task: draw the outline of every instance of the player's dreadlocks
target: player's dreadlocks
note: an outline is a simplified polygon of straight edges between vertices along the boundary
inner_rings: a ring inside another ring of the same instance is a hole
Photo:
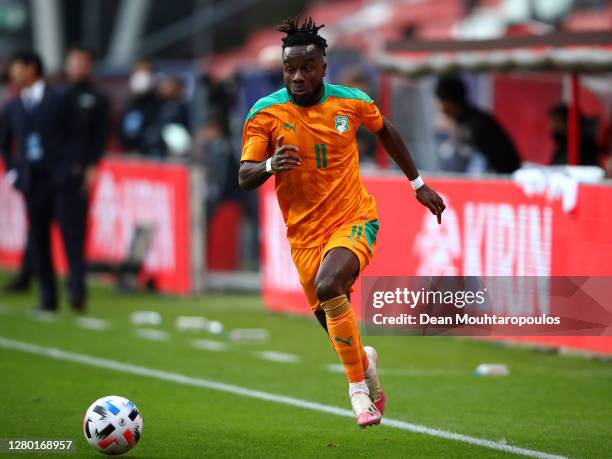
[[[328,46],[326,40],[317,33],[325,25],[316,25],[313,19],[310,17],[304,20],[300,26],[300,16],[295,17],[286,19],[285,22],[276,29],[277,31],[285,33],[287,35],[282,40],[282,47],[283,49],[287,47],[314,44],[325,56],[325,48]]]

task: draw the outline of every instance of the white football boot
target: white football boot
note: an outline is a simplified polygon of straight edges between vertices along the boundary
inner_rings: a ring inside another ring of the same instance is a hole
[[[367,370],[365,372],[365,381],[369,390],[370,397],[382,417],[384,413],[386,405],[386,396],[382,388],[377,372],[378,356],[376,350],[370,346],[364,346],[364,349],[368,358],[369,365]]]
[[[350,397],[353,410],[357,423],[360,428],[364,429],[368,426],[379,424],[382,416],[370,398],[369,395],[364,392],[355,392]]]

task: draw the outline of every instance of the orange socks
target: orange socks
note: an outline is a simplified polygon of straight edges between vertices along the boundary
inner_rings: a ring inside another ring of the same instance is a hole
[[[340,358],[349,382],[354,383],[364,381],[364,373],[368,366],[368,361],[367,356],[361,344],[360,334],[355,315],[346,295],[340,296],[321,303],[321,307],[325,311],[327,319],[328,332],[336,352]]]

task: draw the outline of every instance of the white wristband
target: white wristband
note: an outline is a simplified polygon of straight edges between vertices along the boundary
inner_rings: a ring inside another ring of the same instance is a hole
[[[410,181],[412,187],[415,191],[422,187],[424,184],[424,182],[420,175],[415,179]]]
[[[272,174],[274,174],[274,172],[272,169],[272,162],[271,164],[272,159],[271,157],[266,160],[266,164],[265,168],[267,173]]]

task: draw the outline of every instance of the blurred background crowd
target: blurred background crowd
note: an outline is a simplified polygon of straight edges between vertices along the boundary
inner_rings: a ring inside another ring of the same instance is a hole
[[[258,195],[243,193],[237,185],[243,117],[257,99],[283,87],[280,69],[280,34],[273,29],[285,16],[310,15],[325,26],[322,32],[330,44],[328,82],[358,87],[371,95],[401,131],[424,174],[456,173],[482,177],[488,174],[512,174],[524,164],[597,166],[612,177],[612,84],[609,50],[612,45],[612,3],[605,0],[293,0],[175,0],[0,0],[0,67],[4,68],[0,88],[2,148],[7,179],[25,194],[31,224],[40,230],[27,239],[38,239],[37,249],[50,250],[44,242],[50,219],[58,218],[65,239],[71,273],[70,296],[74,308],[84,308],[82,249],[89,191],[96,181],[96,164],[109,158],[138,156],[154,162],[185,163],[203,170],[206,178],[201,200],[209,229],[209,269],[257,270],[259,266]],[[358,140],[364,173],[393,173],[394,167],[367,132],[359,132]],[[51,155],[52,143],[73,144],[72,162],[59,167],[44,162],[64,160]],[[8,288],[28,288],[31,268],[25,255],[21,273]],[[47,112],[35,87],[41,81],[57,96]],[[537,48],[547,44],[562,53],[535,66]],[[42,169],[69,185],[58,187],[36,181]],[[480,63],[470,61],[474,56],[472,44],[480,42],[491,55]],[[55,307],[53,287],[49,286],[41,307]],[[498,52],[518,46],[509,65]],[[571,53],[575,44],[591,47],[582,53]],[[49,206],[61,209],[50,216],[43,211]],[[224,241],[210,241],[221,230]],[[36,196],[28,187],[38,187],[42,196]],[[32,184],[22,182],[29,173]],[[41,122],[40,134],[32,127]],[[43,160],[37,157],[42,143]],[[47,256],[37,262],[49,264]]]

